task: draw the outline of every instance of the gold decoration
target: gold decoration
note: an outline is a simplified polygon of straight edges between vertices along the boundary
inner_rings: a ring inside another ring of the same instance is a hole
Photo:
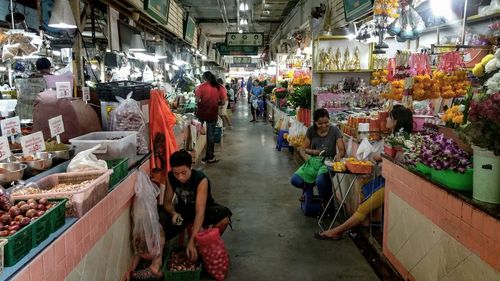
[[[356,46],[354,53],[353,62],[352,61],[352,66],[355,70],[359,70],[361,69],[360,62],[360,52],[358,47]]]

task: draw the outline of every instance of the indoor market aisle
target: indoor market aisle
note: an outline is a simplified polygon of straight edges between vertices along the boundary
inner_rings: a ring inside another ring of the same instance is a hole
[[[229,207],[233,213],[233,230],[228,228],[223,237],[230,256],[231,265],[227,280],[232,281],[261,280],[286,281],[349,280],[379,280],[374,272],[351,240],[346,237],[339,241],[321,241],[314,239],[313,234],[318,230],[317,219],[303,216],[299,206],[300,191],[289,184],[289,178],[296,169],[296,165],[286,149],[280,152],[276,151],[271,124],[264,122],[251,123],[246,102],[238,102],[238,109],[233,117],[233,129],[225,132],[222,145],[216,145],[215,157],[221,161],[217,163],[201,165],[201,169],[205,171],[211,181],[213,195],[216,201]]]

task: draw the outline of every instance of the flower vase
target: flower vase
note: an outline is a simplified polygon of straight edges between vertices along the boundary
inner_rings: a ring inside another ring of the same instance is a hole
[[[390,145],[384,144],[384,153],[388,156],[394,159],[396,157],[397,153],[403,150],[401,147],[394,147]]]
[[[474,157],[473,163],[474,167],[473,184],[473,198],[480,201],[496,204],[500,204],[500,156],[495,156],[493,152],[473,145]]]

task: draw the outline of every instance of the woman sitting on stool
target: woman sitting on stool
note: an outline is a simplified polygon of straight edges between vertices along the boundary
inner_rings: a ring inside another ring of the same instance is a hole
[[[298,188],[306,190],[311,189],[316,185],[318,189],[319,194],[323,207],[332,195],[332,190],[331,179],[327,168],[321,160],[325,157],[334,158],[336,162],[343,158],[345,154],[345,146],[343,140],[342,134],[336,126],[331,125],[328,110],[321,108],[314,111],[313,116],[314,125],[308,128],[302,148],[299,148],[299,153],[306,161],[295,173],[291,179],[291,184]]]
[[[361,203],[355,213],[347,220],[342,224],[332,229],[319,233],[315,233],[315,238],[321,240],[339,240],[344,232],[362,223],[371,212],[381,207],[384,201],[384,187],[380,185],[378,190],[372,190],[371,193],[365,201]],[[413,122],[412,112],[408,109],[401,105],[395,105],[387,118],[387,128],[395,132],[403,131],[409,134],[412,134]],[[383,146],[383,141],[380,141],[378,144],[373,146],[379,147],[372,159],[376,161],[382,161],[380,154]]]

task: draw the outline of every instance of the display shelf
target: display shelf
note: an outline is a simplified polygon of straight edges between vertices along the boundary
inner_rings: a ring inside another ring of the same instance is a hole
[[[341,73],[339,74],[346,73],[370,73],[374,71],[371,69],[361,69],[359,70],[334,70],[318,71],[314,71],[313,74],[328,74]]]
[[[349,38],[348,36],[340,35],[321,35],[317,37],[317,40],[322,41],[339,40],[349,40]]]

